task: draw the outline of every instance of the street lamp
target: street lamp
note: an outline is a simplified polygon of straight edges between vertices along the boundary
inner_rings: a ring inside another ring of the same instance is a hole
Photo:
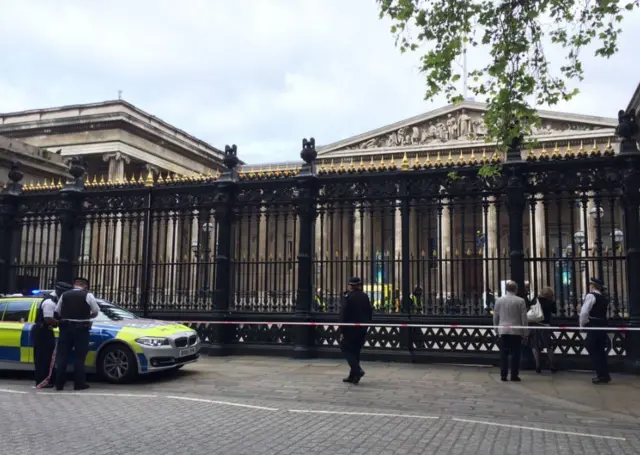
[[[598,207],[594,206],[589,211],[589,215],[596,220],[601,218],[602,217],[604,213],[604,209],[602,207]]]
[[[618,249],[624,238],[624,234],[620,229],[616,229],[610,234],[611,240],[612,238],[612,243],[615,249]]]
[[[582,248],[584,244],[586,239],[584,231],[578,231],[576,232],[575,232],[573,237],[576,244],[580,246]]]

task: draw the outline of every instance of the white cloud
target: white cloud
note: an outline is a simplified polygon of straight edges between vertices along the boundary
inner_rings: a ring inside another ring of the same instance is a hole
[[[192,0],[183,4],[167,0],[88,2],[80,0],[33,0],[22,2],[0,1],[0,41],[11,53],[0,61],[0,112],[113,99],[121,88],[127,100],[220,148],[227,143],[236,143],[243,158],[249,162],[297,160],[302,137],[315,136],[319,144],[331,142],[426,111],[445,103],[443,97],[430,104],[423,101],[424,80],[417,72],[418,54],[402,56],[394,46],[388,23],[378,19],[374,0],[244,0],[240,1]],[[587,75],[580,98],[555,109],[614,117],[618,109],[625,106],[639,80],[635,52],[640,22],[637,16],[627,20],[618,55],[607,62],[584,57]],[[468,57],[473,66],[483,55],[476,52]]]

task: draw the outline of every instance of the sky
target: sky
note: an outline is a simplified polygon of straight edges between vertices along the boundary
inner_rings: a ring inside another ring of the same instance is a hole
[[[124,100],[221,149],[227,144],[237,144],[239,157],[249,164],[298,160],[302,137],[315,137],[318,146],[343,139],[446,105],[444,96],[431,102],[424,102],[425,81],[418,71],[419,54],[401,54],[395,46],[388,21],[379,19],[376,0],[188,0],[184,2],[159,0],[0,0],[0,113],[116,99],[120,89]],[[626,19],[617,55],[607,61],[583,54],[586,77],[579,87],[582,93],[573,101],[554,106],[553,110],[610,117],[626,107],[640,79],[640,61],[635,47],[640,41],[640,12]],[[469,67],[482,62],[487,53],[473,49],[468,56]]]

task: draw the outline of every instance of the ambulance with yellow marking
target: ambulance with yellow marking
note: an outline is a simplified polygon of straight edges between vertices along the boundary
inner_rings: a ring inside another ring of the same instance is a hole
[[[93,321],[90,336],[89,352],[85,363],[87,372],[97,373],[110,383],[124,383],[132,381],[139,375],[165,370],[178,369],[186,364],[196,362],[199,358],[201,344],[197,332],[182,324],[140,318],[129,312],[99,298],[100,313]],[[13,296],[0,299],[0,370],[34,370],[33,345],[31,331],[36,315],[38,305],[42,300],[42,296]],[[71,369],[74,361],[72,352],[70,361]],[[58,328],[54,334],[58,337]]]

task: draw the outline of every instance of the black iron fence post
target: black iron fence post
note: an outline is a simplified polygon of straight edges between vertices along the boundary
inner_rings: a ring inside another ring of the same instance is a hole
[[[622,184],[623,192],[623,201],[625,224],[625,232],[630,233],[626,237],[626,252],[628,292],[629,322],[629,328],[640,328],[640,268],[640,220],[640,151],[637,146],[635,137],[638,133],[638,126],[635,120],[635,113],[631,112],[626,114],[620,110],[619,115],[619,123],[616,132],[621,138],[620,149],[620,156],[623,162],[624,175]],[[626,368],[629,372],[640,373],[640,332],[631,331],[626,334],[625,348],[626,352]]]
[[[315,226],[317,195],[317,180],[315,162],[317,156],[314,137],[309,140],[303,139],[303,146],[300,156],[305,161],[298,178],[298,203],[297,207],[299,219],[298,272],[298,287],[296,295],[295,318],[296,322],[309,322],[312,303],[314,298],[312,270],[313,266],[312,261],[314,250]],[[314,342],[314,331],[311,326],[302,325],[294,327],[294,346],[292,354],[294,358],[307,358],[311,356],[311,348]]]
[[[239,162],[237,155],[237,145],[226,145],[224,163],[226,167],[219,178],[215,198],[215,220],[218,226],[218,233],[215,268],[216,277],[215,282],[215,290],[213,302],[213,316],[215,321],[223,321],[228,320],[231,301],[233,297],[233,266],[231,261],[234,232],[234,222],[233,207],[235,200],[236,189],[238,178],[237,166]],[[237,328],[226,325],[215,325],[212,333],[211,344],[209,353],[213,356],[224,356],[229,354],[229,345]]]
[[[75,157],[71,159],[69,172],[71,176],[60,191],[59,215],[60,219],[60,242],[56,273],[56,280],[71,283],[78,265],[78,259],[81,253],[83,231],[85,222],[83,213],[83,204],[85,187],[83,178],[86,172],[85,163],[79,158]]]
[[[21,242],[21,233],[20,224],[18,216],[20,199],[22,192],[22,182],[23,174],[19,170],[19,163],[13,162],[8,176],[10,181],[0,194],[0,238],[3,244],[0,250],[0,293],[11,293],[16,292],[16,277],[14,271],[14,264],[17,260],[20,254]]]
[[[507,152],[506,163],[503,170],[506,181],[506,202],[508,211],[509,227],[509,248],[510,264],[509,269],[510,275],[509,279],[515,281],[518,285],[518,295],[524,297],[525,268],[524,255],[523,220],[526,200],[524,180],[524,168],[525,164],[521,155],[521,144],[522,138],[515,138],[508,148]]]
[[[146,195],[146,202],[145,211],[143,217],[142,259],[142,269],[140,287],[140,305],[142,308],[144,318],[149,318],[149,305],[151,294],[152,266],[153,232],[152,210],[153,202],[153,194],[152,190],[154,184],[153,171],[149,169],[145,185],[148,191]]]
[[[401,293],[402,297],[401,304],[402,308],[401,311],[411,320],[411,316],[413,303],[411,298],[410,267],[410,211],[407,180],[403,179],[399,185],[401,221]],[[403,348],[413,352],[412,337],[412,328],[401,328],[401,341]]]

